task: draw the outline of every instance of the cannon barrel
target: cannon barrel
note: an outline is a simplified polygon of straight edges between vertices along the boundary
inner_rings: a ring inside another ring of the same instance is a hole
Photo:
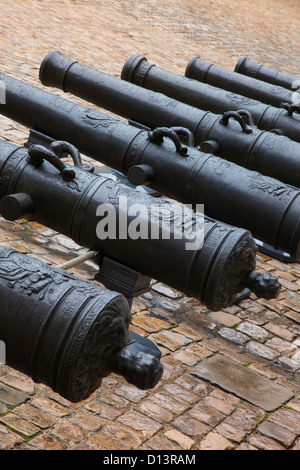
[[[21,217],[27,217],[71,238],[80,245],[99,252],[100,276],[102,267],[109,259],[147,277],[156,279],[192,297],[196,298],[213,310],[217,310],[234,302],[237,294],[246,288],[263,297],[277,297],[280,286],[276,278],[255,272],[256,248],[253,237],[248,231],[217,222],[209,218],[201,218],[189,208],[141,193],[109,178],[96,175],[80,167],[79,155],[74,147],[68,143],[54,141],[48,149],[36,144],[27,149],[0,140],[0,215],[9,220],[15,220]],[[75,166],[62,162],[59,156],[69,154],[77,162]],[[134,230],[134,225],[141,226]]]
[[[288,90],[282,87],[273,85],[263,81],[217,66],[202,59],[198,55],[189,61],[185,71],[185,76],[191,79],[217,87],[261,102],[279,108],[284,104],[290,105],[295,104],[295,98],[293,89]]]
[[[0,246],[0,288],[1,298],[0,321],[0,339],[5,345],[5,363],[29,376],[37,383],[43,383],[71,402],[77,402],[86,399],[100,386],[103,379],[112,373],[121,374],[131,383],[142,389],[154,387],[162,376],[162,367],[157,357],[142,352],[136,353],[131,349],[129,327],[131,316],[128,303],[124,296],[96,284],[78,279],[61,269],[52,267],[30,256],[24,255],[8,247]]]
[[[239,73],[247,76],[252,77],[265,82],[291,90],[295,90],[300,87],[300,78],[295,76],[258,63],[254,61],[247,57],[242,57],[237,63],[234,70]]]
[[[6,86],[6,104],[0,107],[1,113],[18,122],[57,139],[71,142],[84,154],[101,161],[127,175],[130,182],[137,184],[146,184],[168,197],[197,209],[197,204],[203,204],[208,217],[249,230],[255,238],[277,249],[282,250],[298,260],[300,255],[299,241],[300,227],[299,215],[300,207],[300,191],[296,188],[233,164],[213,155],[200,152],[193,147],[182,145],[174,129],[158,128],[148,131],[127,124],[117,119],[102,114],[5,75],[0,75]],[[115,102],[119,103],[123,100],[124,106],[128,107],[130,100],[120,87],[116,94]],[[143,99],[141,106],[143,114],[148,116]],[[106,85],[104,95],[109,97],[109,84]],[[115,86],[111,85],[111,96]]]
[[[192,79],[187,76],[183,76],[163,69],[149,63],[146,58],[138,55],[134,55],[128,59],[124,65],[121,76],[125,80],[129,81],[150,90],[162,93],[172,98],[203,110],[219,114],[230,111],[235,111],[244,110],[250,113],[256,126],[260,129],[268,131],[277,131],[297,142],[300,142],[300,122],[299,109],[292,104],[286,104],[286,107],[281,109],[241,95],[204,83]]]
[[[249,169],[274,178],[296,187],[300,187],[300,144],[284,136],[280,136],[270,132],[259,130],[256,126],[250,125],[244,112],[229,112],[222,116],[202,110],[169,98],[164,95],[92,69],[70,60],[58,52],[52,52],[45,57],[40,68],[40,78],[43,84],[57,87],[73,94],[126,118],[140,123],[151,128],[158,126],[183,126],[192,132],[194,139],[194,145],[199,146],[201,151],[219,156]],[[124,78],[131,80],[131,76],[124,67]],[[141,59],[139,63],[143,71],[143,64],[147,65],[147,61]],[[133,79],[137,81],[136,75],[133,71]]]

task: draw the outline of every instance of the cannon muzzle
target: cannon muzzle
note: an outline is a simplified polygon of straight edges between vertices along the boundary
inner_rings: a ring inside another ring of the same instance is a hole
[[[247,57],[242,57],[237,63],[234,70],[239,73],[247,76],[255,78],[261,81],[285,88],[288,90],[297,90],[300,86],[300,78],[295,76],[258,63],[254,61]]]
[[[282,103],[286,103],[290,105],[294,104],[294,92],[292,89],[288,90],[282,87],[273,85],[259,80],[255,78],[240,74],[234,71],[228,70],[210,63],[197,56],[189,61],[185,71],[185,76],[197,81],[211,85],[215,87],[247,97],[278,108],[282,107]]]
[[[23,255],[8,247],[0,246],[0,285],[1,299],[0,322],[0,339],[4,342],[6,351],[6,364],[30,376],[35,382],[45,384],[71,402],[77,402],[88,398],[101,384],[103,379],[112,373],[120,374],[132,384],[142,389],[153,388],[161,378],[163,370],[158,357],[153,355],[132,349],[129,328],[131,317],[129,305],[124,296],[96,284],[78,279],[60,268],[54,268],[32,257]]]

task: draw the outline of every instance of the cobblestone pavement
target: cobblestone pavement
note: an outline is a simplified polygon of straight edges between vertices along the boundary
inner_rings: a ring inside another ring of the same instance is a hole
[[[211,312],[197,302],[159,283],[154,283],[150,292],[134,300],[131,329],[155,342],[162,351],[163,377],[154,390],[140,391],[115,374],[103,380],[103,384],[89,399],[73,405],[42,384],[36,384],[25,375],[5,365],[0,366],[0,450],[16,449],[155,450],[300,450],[300,267],[295,264],[286,264],[259,253],[257,257],[258,269],[276,274],[282,284],[282,292],[276,300],[268,301],[252,297],[219,312]],[[76,1],[1,0],[0,39],[1,71],[39,86],[38,71],[40,62],[49,51],[56,49],[88,65],[118,76],[126,59],[134,53],[144,54],[158,65],[183,74],[187,63],[195,54],[232,70],[237,60],[244,55],[300,76],[298,45],[300,16],[298,0],[242,0],[235,2],[230,0],[118,1]],[[86,251],[66,237],[32,221],[9,222],[0,219],[0,242],[54,265]],[[19,144],[26,142],[28,130],[0,116],[1,137]],[[78,277],[92,281],[97,268],[91,261],[70,270]]]

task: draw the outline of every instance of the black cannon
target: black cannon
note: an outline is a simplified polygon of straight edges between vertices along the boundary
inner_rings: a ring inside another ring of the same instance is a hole
[[[185,77],[167,71],[160,68],[153,64],[144,63],[145,58],[140,56],[132,56],[125,64],[122,73],[122,77],[132,82],[149,89],[160,92],[167,94],[166,95],[201,109],[217,113],[223,113],[229,111],[238,111],[242,109],[250,113],[256,126],[261,129],[280,133],[298,142],[300,141],[299,133],[300,119],[298,115],[300,110],[298,105],[293,104],[292,96],[289,92],[285,103],[280,103],[283,109],[277,109],[278,103],[274,106],[264,104],[256,98],[250,98],[239,92],[238,84],[230,89],[226,90],[227,81],[225,80],[224,87],[219,87],[214,85],[193,80],[194,70],[193,64],[189,64],[185,73]]]
[[[235,67],[235,72],[251,77],[255,78],[262,81],[294,91],[300,88],[300,78],[295,76],[258,63],[253,61],[247,57],[242,57],[237,63]]]
[[[255,125],[260,129],[279,132],[293,140],[300,143],[300,124],[299,107],[292,105],[287,105],[285,109],[280,109],[253,99],[215,87],[211,85],[194,80],[165,70],[149,63],[146,58],[138,55],[134,55],[127,60],[123,68],[121,76],[124,79],[150,90],[162,93],[172,98],[203,110],[209,111],[219,114],[230,111],[237,111],[244,110],[251,114]]]
[[[188,78],[220,88],[261,102],[279,108],[283,105],[287,105],[300,104],[295,102],[295,95],[292,89],[288,90],[282,87],[273,85],[255,78],[243,75],[236,72],[228,70],[206,61],[197,56],[190,60],[186,68],[185,74]]]
[[[193,136],[195,146],[199,146],[201,151],[219,156],[249,169],[274,178],[300,188],[300,144],[287,138],[270,132],[262,131],[253,125],[249,125],[249,114],[243,111],[226,112],[223,116],[204,111],[172,99],[160,94],[89,68],[68,59],[58,52],[54,52],[47,55],[40,68],[40,78],[43,84],[57,87],[74,94],[128,119],[152,129],[158,126],[182,126],[190,130]],[[125,78],[131,79],[131,73],[125,74],[126,66],[123,72]],[[146,61],[140,61],[140,66],[147,65]],[[18,119],[24,109],[16,114]],[[136,76],[134,72],[132,80]]]
[[[103,379],[112,373],[120,374],[130,383],[141,389],[153,388],[161,378],[163,369],[157,356],[136,350],[135,340],[130,338],[129,326],[131,319],[129,304],[123,295],[95,284],[78,279],[62,269],[52,267],[30,256],[24,255],[8,247],[0,246],[0,286],[1,298],[0,321],[0,340],[5,344],[5,363],[29,376],[37,383],[43,383],[71,402],[76,402],[86,399],[100,386]]]
[[[171,203],[163,199],[140,193],[107,177],[96,175],[82,167],[79,153],[70,143],[54,141],[48,148],[34,144],[28,150],[0,140],[0,214],[9,221],[28,217],[71,238],[77,243],[96,252],[96,261],[100,267],[96,279],[109,288],[118,291],[129,299],[147,291],[152,277],[190,296],[196,298],[213,310],[218,310],[236,301],[236,296],[246,288],[260,296],[273,297],[278,295],[280,286],[275,278],[255,271],[256,248],[254,240],[248,231],[223,224],[211,219],[201,217],[187,207]],[[62,155],[72,157],[75,166],[60,160]],[[297,253],[299,254],[299,239],[297,239]],[[291,223],[288,216],[286,222]]]
[[[18,122],[56,139],[72,142],[82,153],[96,159],[125,174],[131,183],[138,185],[145,184],[168,197],[197,209],[197,205],[204,205],[206,215],[214,219],[249,230],[255,239],[287,253],[295,260],[299,260],[300,208],[300,190],[234,164],[209,154],[202,153],[193,147],[182,144],[179,135],[183,132],[191,139],[190,133],[182,128],[159,128],[149,131],[132,126],[112,117],[102,114],[5,75],[0,75],[6,86],[6,104],[0,107],[1,113]],[[119,104],[122,90],[115,99]],[[126,95],[126,102],[130,101]]]

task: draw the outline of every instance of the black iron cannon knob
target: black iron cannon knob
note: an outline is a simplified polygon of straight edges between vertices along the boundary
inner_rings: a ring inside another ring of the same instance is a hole
[[[246,286],[258,297],[268,299],[276,298],[279,294],[281,286],[277,279],[273,276],[268,273],[263,273],[252,271],[247,278]]]
[[[200,144],[199,148],[201,152],[217,155],[219,152],[219,146],[217,142],[213,140],[207,140],[209,141],[204,141]]]
[[[130,183],[134,185],[134,186],[145,185],[149,184],[152,180],[154,176],[154,173],[152,168],[148,165],[134,165],[128,170],[127,177]]]
[[[19,193],[6,196],[0,201],[0,213],[2,217],[8,220],[13,221],[21,218],[25,218],[29,216],[34,212],[35,206],[33,201],[30,196],[25,193]]]
[[[146,354],[142,351],[138,352],[131,351],[130,346],[124,348],[117,353],[111,360],[112,371],[123,376],[128,382],[143,390],[154,388],[161,378],[163,373],[163,367],[159,361],[159,359],[150,354]]]

